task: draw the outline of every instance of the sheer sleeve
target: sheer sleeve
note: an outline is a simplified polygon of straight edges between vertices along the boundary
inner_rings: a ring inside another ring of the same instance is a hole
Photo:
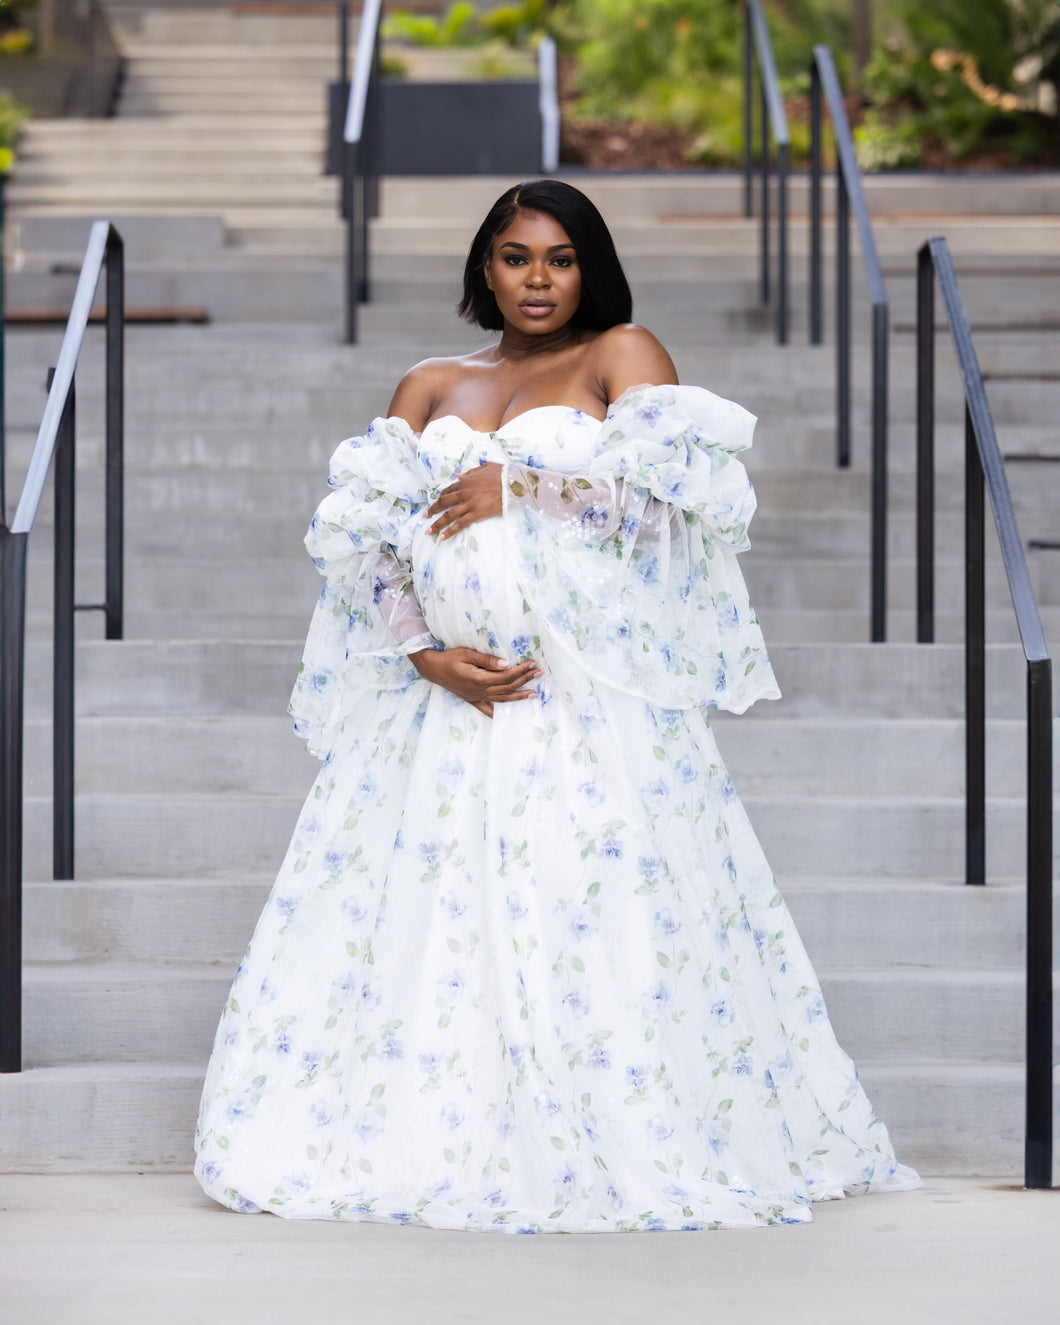
[[[412,653],[427,647],[441,647],[430,632],[424,619],[422,609],[413,588],[411,567],[391,552],[382,552],[377,559],[373,589],[373,601],[394,642],[406,653]]]
[[[439,647],[427,628],[413,588],[410,556],[412,523],[428,500],[414,456],[415,436],[402,419],[376,419],[365,435],[342,442],[332,457],[328,494],[320,503],[305,538],[306,549],[324,577],[289,706],[297,733],[305,738],[312,753],[325,757],[351,705],[351,692],[361,689],[404,689],[421,678],[407,656],[425,647]]]
[[[680,708],[703,704],[740,712],[758,699],[780,696],[736,556],[749,546],[747,529],[755,508],[754,492],[736,453],[749,446],[756,419],[740,406],[697,387],[643,387],[624,394],[608,413],[593,460],[584,473],[572,475],[508,464],[503,473],[504,519],[524,596],[549,629],[550,637],[598,679],[667,707]]]
[[[530,506],[546,514],[553,521],[569,523],[588,545],[595,541],[601,545],[617,537],[628,538],[635,535],[645,544],[658,542],[665,524],[674,528],[679,520],[678,510],[651,496],[644,503],[642,495],[620,478],[592,478],[510,464],[504,466],[502,494],[506,509],[513,514],[522,506]]]

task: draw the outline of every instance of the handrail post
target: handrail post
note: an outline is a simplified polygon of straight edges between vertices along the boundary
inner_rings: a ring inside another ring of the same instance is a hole
[[[357,207],[356,202],[356,163],[357,145],[344,140],[342,154],[343,193],[345,201],[346,238],[345,253],[345,337],[347,344],[356,344],[358,336],[359,263],[358,258],[359,232],[356,220]]]
[[[348,0],[340,0],[337,6],[338,12],[338,80],[340,87],[348,88],[349,82],[349,5]]]
[[[124,629],[124,342],[124,242],[113,227],[109,233],[106,263],[106,445],[105,474],[105,639],[122,640]]]
[[[786,344],[788,339],[788,237],[787,233],[788,211],[788,181],[789,145],[781,142],[777,149],[777,184],[778,270],[777,275],[778,291],[776,337],[778,344]]]
[[[7,178],[5,174],[0,173],[0,526],[6,525],[6,360],[5,339],[6,299],[4,251],[5,226],[6,222],[5,199]]]
[[[1052,947],[1053,919],[1052,885],[1053,861],[1052,679],[1049,659],[1029,661],[1027,673],[1027,887],[1026,1084],[1025,1187],[1048,1188],[1052,1187],[1053,1150],[1053,958]]]
[[[886,638],[887,590],[887,464],[888,438],[887,434],[888,350],[889,318],[887,305],[876,303],[872,310],[872,466],[871,573],[871,642],[884,642]]]
[[[86,117],[92,119],[95,115],[97,60],[97,49],[96,36],[97,0],[88,0],[87,7],[88,31],[88,42],[86,84]]]
[[[970,407],[965,402],[965,620],[966,801],[966,884],[985,885],[985,539],[984,478]]]
[[[366,0],[362,8],[353,72],[343,131],[342,174],[343,214],[347,223],[345,277],[345,338],[347,343],[355,343],[357,338],[357,301],[367,301],[370,292],[368,275],[371,202],[369,193],[371,118],[370,91],[379,58],[378,24],[382,0]]]
[[[769,131],[766,80],[760,75],[761,154],[760,163],[761,206],[760,213],[760,296],[762,304],[769,304],[771,296],[769,227],[770,215],[769,180]]]
[[[753,193],[753,137],[754,133],[753,114],[753,46],[751,4],[744,2],[743,47],[743,201],[745,218],[751,218],[754,212]]]
[[[368,91],[367,138],[366,168],[367,172],[366,189],[366,220],[379,218],[381,210],[381,179],[383,163],[382,45],[381,28],[377,26],[373,51],[373,69]],[[366,269],[366,291],[370,290]],[[366,292],[365,299],[370,297]]]
[[[0,619],[4,624],[0,636],[0,1073],[21,1071],[23,795],[24,663],[26,564],[27,534],[14,534],[4,525],[0,525]]]
[[[850,380],[851,349],[850,340],[850,301],[849,198],[843,170],[837,167],[836,178],[836,357],[837,385],[837,465],[842,468],[849,467],[851,460],[851,403]]]
[[[53,878],[72,879],[74,875],[74,642],[75,620],[74,593],[76,389],[71,381],[59,425],[55,453],[54,497],[55,515],[54,542],[53,720]]]
[[[917,269],[916,353],[917,357],[916,396],[917,401],[916,432],[916,449],[917,642],[930,643],[934,640],[934,428],[935,406],[934,331],[934,270],[929,243],[925,243],[918,252]]]
[[[811,344],[821,344],[823,338],[822,313],[822,118],[820,73],[815,58],[810,65],[811,85],[810,110],[811,140],[810,167],[810,283],[809,334]]]

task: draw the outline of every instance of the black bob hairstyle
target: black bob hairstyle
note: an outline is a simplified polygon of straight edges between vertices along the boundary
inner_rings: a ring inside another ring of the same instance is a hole
[[[534,212],[550,215],[565,231],[575,249],[582,280],[581,298],[570,325],[599,331],[632,321],[632,295],[609,231],[598,209],[585,194],[568,184],[551,178],[516,184],[498,198],[480,226],[472,242],[465,266],[462,295],[457,312],[466,320],[488,330],[502,330],[504,322],[495,300],[485,281],[484,268],[495,237],[507,228],[519,213]]]

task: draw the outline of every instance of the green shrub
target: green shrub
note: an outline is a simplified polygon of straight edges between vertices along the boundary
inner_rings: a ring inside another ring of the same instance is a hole
[[[482,16],[480,22],[482,29],[493,38],[501,40],[513,47],[531,45],[540,33],[546,30],[549,0],[523,0],[523,3],[501,5]]]
[[[480,13],[478,5],[464,0],[456,0],[443,15],[435,17],[397,10],[384,21],[383,36],[405,41],[413,45],[434,47],[490,45],[527,46],[544,30],[548,0],[525,0],[521,3],[503,5],[484,14]]]
[[[736,163],[742,155],[742,105],[741,86],[743,21],[740,6],[729,0],[567,0],[555,10],[553,24],[563,47],[576,60],[574,117],[618,122],[643,121],[694,134],[689,160],[717,165]],[[799,96],[808,90],[807,70],[815,41],[846,41],[849,28],[845,5],[834,0],[779,0],[768,6],[769,27],[784,94]],[[803,156],[808,150],[808,126],[796,120],[791,126],[793,156]]]
[[[416,14],[397,10],[385,20],[382,29],[383,36],[400,39],[417,46],[435,47],[475,45],[484,39],[477,23],[478,15],[477,6],[467,0],[456,0],[442,16]]]
[[[15,147],[23,125],[29,117],[29,110],[7,93],[0,91],[0,150],[11,153]],[[8,156],[6,165],[0,167],[0,173],[9,169],[12,161]]]
[[[879,112],[869,111],[862,123],[853,130],[857,160],[862,170],[869,172],[883,171],[919,165],[921,158],[921,143],[917,127],[909,120],[893,123],[881,117]]]

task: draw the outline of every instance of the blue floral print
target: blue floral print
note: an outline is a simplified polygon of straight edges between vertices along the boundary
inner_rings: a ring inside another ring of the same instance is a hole
[[[195,1128],[196,1176],[209,1195],[236,1211],[528,1234],[550,1231],[660,1231],[806,1222],[812,1201],[913,1184],[833,1034],[817,980],[718,752],[709,721],[711,707],[743,708],[778,691],[737,564],[755,501],[737,453],[749,445],[754,419],[737,405],[694,387],[643,387],[624,394],[601,421],[561,406],[532,409],[488,435],[447,416],[414,435],[402,419],[380,420],[334,453],[330,491],[313,518],[305,543],[325,577],[291,703],[297,729],[323,761],[222,1011]],[[493,719],[419,677],[406,656],[419,648],[462,645],[537,660],[543,671],[535,699],[495,706]],[[425,507],[454,474],[485,459],[504,465],[505,513],[439,543],[426,532]]]

